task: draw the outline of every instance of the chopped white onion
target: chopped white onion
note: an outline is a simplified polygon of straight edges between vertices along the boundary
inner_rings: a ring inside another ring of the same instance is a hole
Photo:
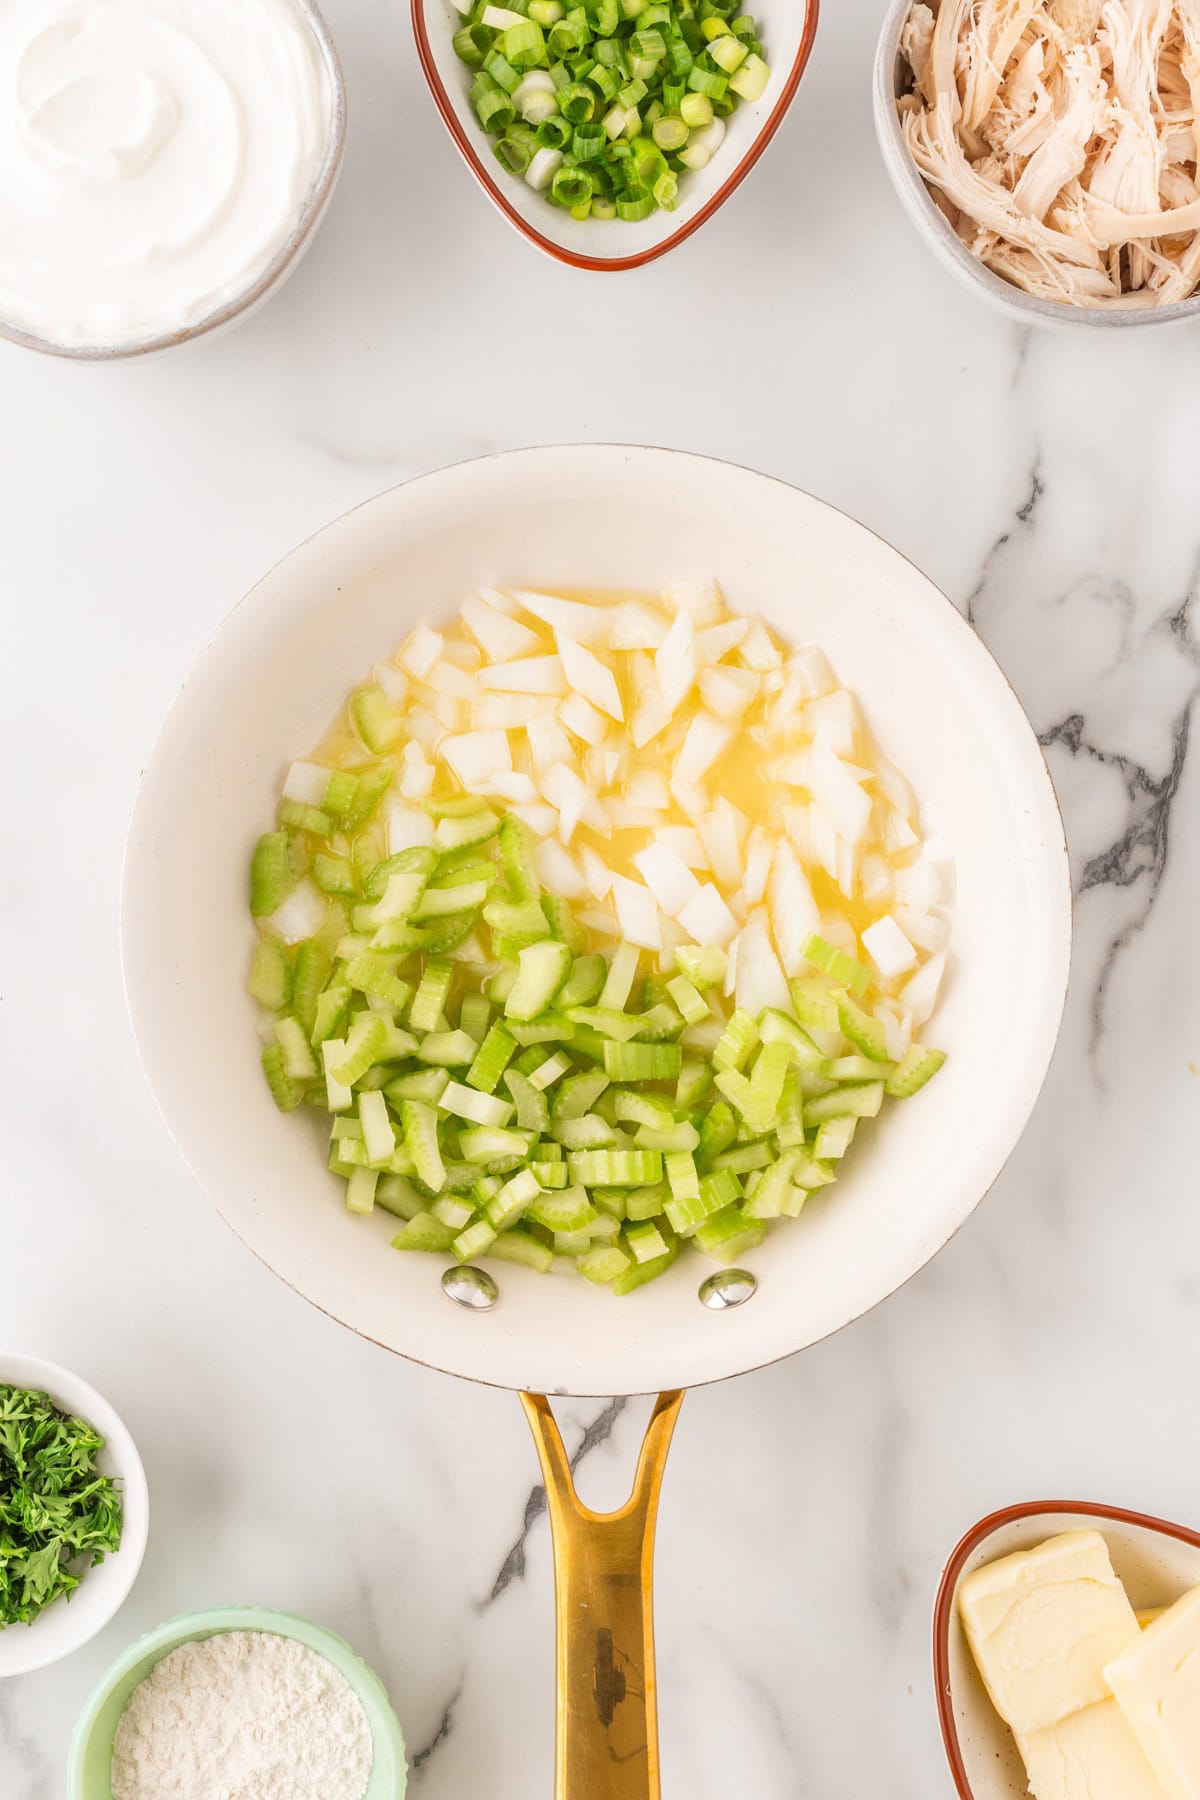
[[[668,632],[668,622],[659,611],[636,602],[624,602],[615,609],[609,641],[613,651],[655,650]]]
[[[417,681],[424,681],[440,657],[443,649],[442,635],[421,624],[413,632],[399,653],[398,661]]]
[[[554,716],[544,716],[530,721],[526,727],[526,734],[535,770],[542,771],[558,763],[570,763],[573,759],[573,751],[569,739]]]
[[[631,772],[624,795],[631,806],[656,811],[666,811],[670,804],[670,795],[666,778],[660,771],[651,769],[635,770]]]
[[[664,590],[664,599],[670,611],[688,613],[695,626],[704,626],[719,618],[724,606],[720,588],[712,577],[698,577],[670,582]]]
[[[742,615],[707,627],[697,632],[695,641],[697,660],[701,666],[717,663],[742,642],[750,628],[750,620]]]
[[[705,776],[727,747],[732,736],[732,727],[714,718],[707,712],[698,712],[689,726],[674,767],[673,780],[677,782],[689,782],[698,781]]]
[[[757,906],[764,897],[770,872],[774,858],[777,840],[762,826],[755,826],[750,835],[742,884],[742,891],[749,906]]]
[[[944,952],[930,957],[909,980],[900,991],[899,1004],[910,1014],[914,1028],[918,1028],[927,1021],[936,1002],[944,971],[946,958]]]
[[[438,757],[446,762],[461,785],[470,791],[499,772],[511,770],[512,764],[509,740],[504,731],[477,731],[444,738],[438,749]]]
[[[728,666],[704,668],[699,675],[698,684],[705,703],[711,712],[720,718],[730,720],[740,718],[752,703],[757,693],[760,678],[754,671]]]
[[[547,889],[571,900],[583,897],[588,891],[580,869],[570,854],[551,837],[539,842],[534,853],[540,878]]]
[[[596,900],[603,900],[612,892],[613,872],[598,854],[588,846],[584,845],[579,852],[583,876],[589,891]]]
[[[400,792],[407,799],[424,799],[432,792],[435,776],[435,768],[427,761],[419,743],[414,739],[405,745],[401,760]]]
[[[703,843],[707,864],[720,882],[730,889],[739,887],[741,875],[741,849],[735,822],[731,809],[718,807],[711,812],[696,818],[696,826]]]
[[[318,808],[322,805],[332,772],[329,768],[304,762],[296,762],[291,765],[283,789],[284,798],[300,804]]]
[[[528,804],[537,800],[537,790],[531,777],[526,773],[497,771],[485,785],[487,792],[512,804]]]
[[[889,980],[895,979],[916,966],[918,960],[913,946],[893,917],[884,914],[861,933],[862,944],[883,978]]]
[[[696,943],[725,946],[736,932],[737,923],[717,888],[710,882],[704,884],[679,915],[679,922]]]
[[[479,729],[519,730],[540,719],[553,719],[558,705],[551,697],[531,695],[497,693],[488,695],[479,701],[471,722]]]
[[[476,706],[480,700],[479,682],[473,675],[448,659],[442,659],[432,669],[427,679],[427,684],[435,693],[453,697]]]
[[[528,612],[555,631],[563,630],[578,643],[607,643],[612,621],[610,608],[562,599],[555,596],[517,589],[513,597]]]
[[[896,921],[907,937],[921,949],[929,953],[936,953],[946,948],[949,940],[949,922],[937,912],[920,911],[899,904],[893,908]]]
[[[523,821],[538,838],[549,836],[554,832],[558,821],[557,813],[553,807],[541,800],[527,805],[519,803],[512,808],[515,815]]]
[[[605,718],[580,692],[574,692],[559,706],[558,715],[560,723],[575,736],[588,745],[594,747],[600,745],[607,735],[609,727]]]
[[[666,637],[656,650],[654,658],[662,705],[668,716],[673,716],[695,683],[696,669],[694,642],[694,624],[690,613],[682,610],[677,613]]]
[[[616,681],[610,668],[590,651],[561,630],[556,630],[555,639],[564,672],[569,686],[616,722],[624,722],[624,711]]]
[[[433,843],[435,834],[435,825],[433,820],[423,808],[412,807],[393,802],[387,808],[386,815],[388,850],[389,855],[395,855],[407,849],[427,846]]]
[[[659,950],[662,944],[662,933],[658,906],[648,888],[623,876],[615,875],[612,890],[621,935],[629,942],[646,949]]]
[[[776,841],[768,886],[768,903],[775,940],[784,969],[789,977],[799,974],[804,960],[801,947],[810,933],[819,931],[820,914],[808,880],[791,844],[782,838]]]
[[[685,906],[699,891],[699,883],[683,861],[671,850],[658,844],[651,844],[636,854],[632,859],[635,867],[663,912],[673,918],[679,916]]]
[[[787,979],[771,941],[764,912],[752,912],[738,937],[735,995],[737,1006],[757,1017],[765,1008],[788,1009],[790,1001]]]
[[[541,792],[558,813],[557,831],[562,844],[568,843],[580,821],[588,810],[592,800],[589,790],[574,768],[563,762],[557,762],[541,775]]]
[[[292,891],[276,910],[264,922],[268,929],[288,944],[298,943],[312,937],[320,930],[328,914],[330,900],[305,878]]]
[[[710,867],[708,853],[698,832],[688,826],[660,826],[655,833],[655,842],[673,850],[689,869],[707,871]]]
[[[782,654],[764,625],[755,619],[739,647],[739,654],[745,666],[760,672],[777,669],[782,666]]]
[[[567,692],[567,683],[560,657],[545,654],[494,665],[483,671],[479,677],[480,685],[486,689],[520,694],[562,696]]]
[[[407,697],[408,689],[408,681],[404,672],[393,661],[381,661],[375,665],[373,673],[375,682],[384,692],[393,705],[401,705]]]
[[[542,647],[542,641],[533,630],[483,600],[466,601],[462,608],[463,621],[490,662],[502,662],[539,653]]]

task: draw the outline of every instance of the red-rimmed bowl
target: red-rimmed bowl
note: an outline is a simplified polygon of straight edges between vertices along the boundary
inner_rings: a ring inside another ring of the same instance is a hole
[[[996,1713],[980,1679],[959,1620],[955,1597],[962,1579],[983,1564],[1036,1545],[1060,1532],[1097,1529],[1105,1538],[1116,1573],[1123,1582],[1136,1610],[1169,1604],[1200,1584],[1200,1532],[1147,1515],[1087,1502],[1045,1501],[1015,1505],[982,1519],[959,1543],[945,1568],[935,1604],[933,1634],[934,1677],[940,1726],[948,1761],[960,1800],[1028,1800],[1027,1779],[1011,1733]]]
[[[773,73],[761,101],[741,104],[730,118],[724,143],[707,168],[681,180],[679,205],[670,213],[660,211],[644,222],[577,220],[501,167],[493,153],[493,142],[478,122],[469,99],[471,72],[455,54],[451,40],[462,19],[451,0],[412,0],[413,25],[420,60],[434,101],[461,154],[489,198],[528,241],[557,260],[575,268],[615,272],[640,267],[667,253],[698,230],[734,192],[765,150],[791,104],[810,55],[818,21],[819,0],[757,0],[751,8]]]

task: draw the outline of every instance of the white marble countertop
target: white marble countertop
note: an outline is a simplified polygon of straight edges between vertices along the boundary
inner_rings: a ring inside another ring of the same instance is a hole
[[[157,1117],[125,1023],[117,955],[118,882],[125,824],[145,750],[192,657],[243,590],[299,540],[352,504],[416,471],[517,443],[614,439],[694,448],[775,472],[847,509],[903,549],[965,607],[1009,674],[1043,738],[1067,817],[1078,896],[1075,968],[1063,1037],[1040,1107],[1006,1174],[951,1248],[871,1318],[799,1359],[688,1399],[664,1489],[658,1611],[665,1800],[927,1800],[950,1792],[934,1719],[927,1636],[937,1572],[961,1531],[997,1504],[1051,1494],[1113,1500],[1195,1524],[1200,1520],[1196,1336],[1200,1323],[1200,962],[1194,954],[1200,776],[1186,750],[1196,683],[1198,334],[1024,335],[954,287],[912,235],[881,172],[869,121],[869,65],[881,0],[830,5],[794,109],[766,159],[719,218],[664,263],[622,280],[573,274],[535,256],[476,193],[434,115],[416,64],[403,0],[328,0],[353,106],[346,173],[318,243],[286,292],[233,336],[142,367],[69,367],[2,346],[4,858],[0,871],[3,1188],[0,1343],[64,1360],[112,1396],[144,1450],[155,1508],[149,1554],[134,1595],[100,1640],[59,1667],[0,1687],[0,1793],[8,1800],[60,1800],[69,1728],[92,1681],[135,1633],[179,1611],[241,1599],[298,1610],[338,1628],[382,1673],[410,1736],[419,1800],[524,1800],[551,1792],[553,1715],[551,1569],[533,1450],[515,1399],[405,1366],[309,1310],[241,1249],[191,1181]],[[624,1495],[644,1408],[574,1403],[564,1419],[592,1444],[580,1480],[603,1503]],[[486,323],[524,314],[567,333],[568,365],[500,354]],[[671,346],[660,375],[623,326],[632,318]]]

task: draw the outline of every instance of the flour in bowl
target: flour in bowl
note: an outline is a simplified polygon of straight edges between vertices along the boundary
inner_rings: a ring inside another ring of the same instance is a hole
[[[182,1645],[162,1659],[131,1695],[115,1733],[111,1777],[113,1800],[364,1800],[373,1761],[372,1733],[364,1708],[348,1683],[327,1659],[297,1640],[263,1632],[234,1631]]]

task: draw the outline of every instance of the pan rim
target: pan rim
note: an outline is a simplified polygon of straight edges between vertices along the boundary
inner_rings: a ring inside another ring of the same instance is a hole
[[[946,594],[909,557],[853,515],[786,480],[739,463],[682,450],[635,445],[574,443],[517,447],[461,460],[393,484],[322,525],[275,563],[218,623],[192,662],[146,756],[130,815],[122,870],[120,946],[123,985],[137,1052],[160,1115],[184,1162],[229,1229],[276,1276],[304,1300],[361,1337],[417,1365],[506,1391],[537,1388],[556,1396],[607,1397],[615,1392],[631,1397],[673,1386],[704,1386],[768,1368],[842,1332],[906,1287],[953,1239],[984,1200],[1011,1157],[1027,1125],[1048,1074],[1061,1026],[1071,960],[1073,917],[1066,838],[1059,804],[1041,747],[1008,678],[982,640]],[[935,595],[952,632],[962,633],[1000,681],[1025,724],[1048,804],[1039,821],[1047,830],[1038,865],[1048,873],[1060,869],[1063,881],[1054,883],[1058,907],[1048,938],[1053,948],[1054,987],[1028,1061],[1039,1071],[997,1139],[993,1167],[976,1197],[930,1249],[920,1245],[915,1263],[893,1284],[839,1322],[804,1340],[741,1364],[698,1375],[678,1366],[668,1371],[669,1378],[615,1388],[610,1383],[576,1382],[560,1385],[500,1378],[477,1369],[449,1368],[434,1357],[390,1344],[340,1310],[310,1295],[300,1283],[275,1265],[269,1252],[250,1240],[213,1191],[162,1098],[139,992],[144,978],[134,973],[136,924],[131,896],[137,879],[138,829],[151,773],[188,689],[205,678],[207,664],[231,626],[274,584],[288,565],[310,554],[321,539],[346,528],[364,513],[414,489],[452,482],[468,471],[482,472],[522,460],[583,455],[659,459],[737,473],[808,500],[866,536],[917,577],[927,591],[932,608]]]

